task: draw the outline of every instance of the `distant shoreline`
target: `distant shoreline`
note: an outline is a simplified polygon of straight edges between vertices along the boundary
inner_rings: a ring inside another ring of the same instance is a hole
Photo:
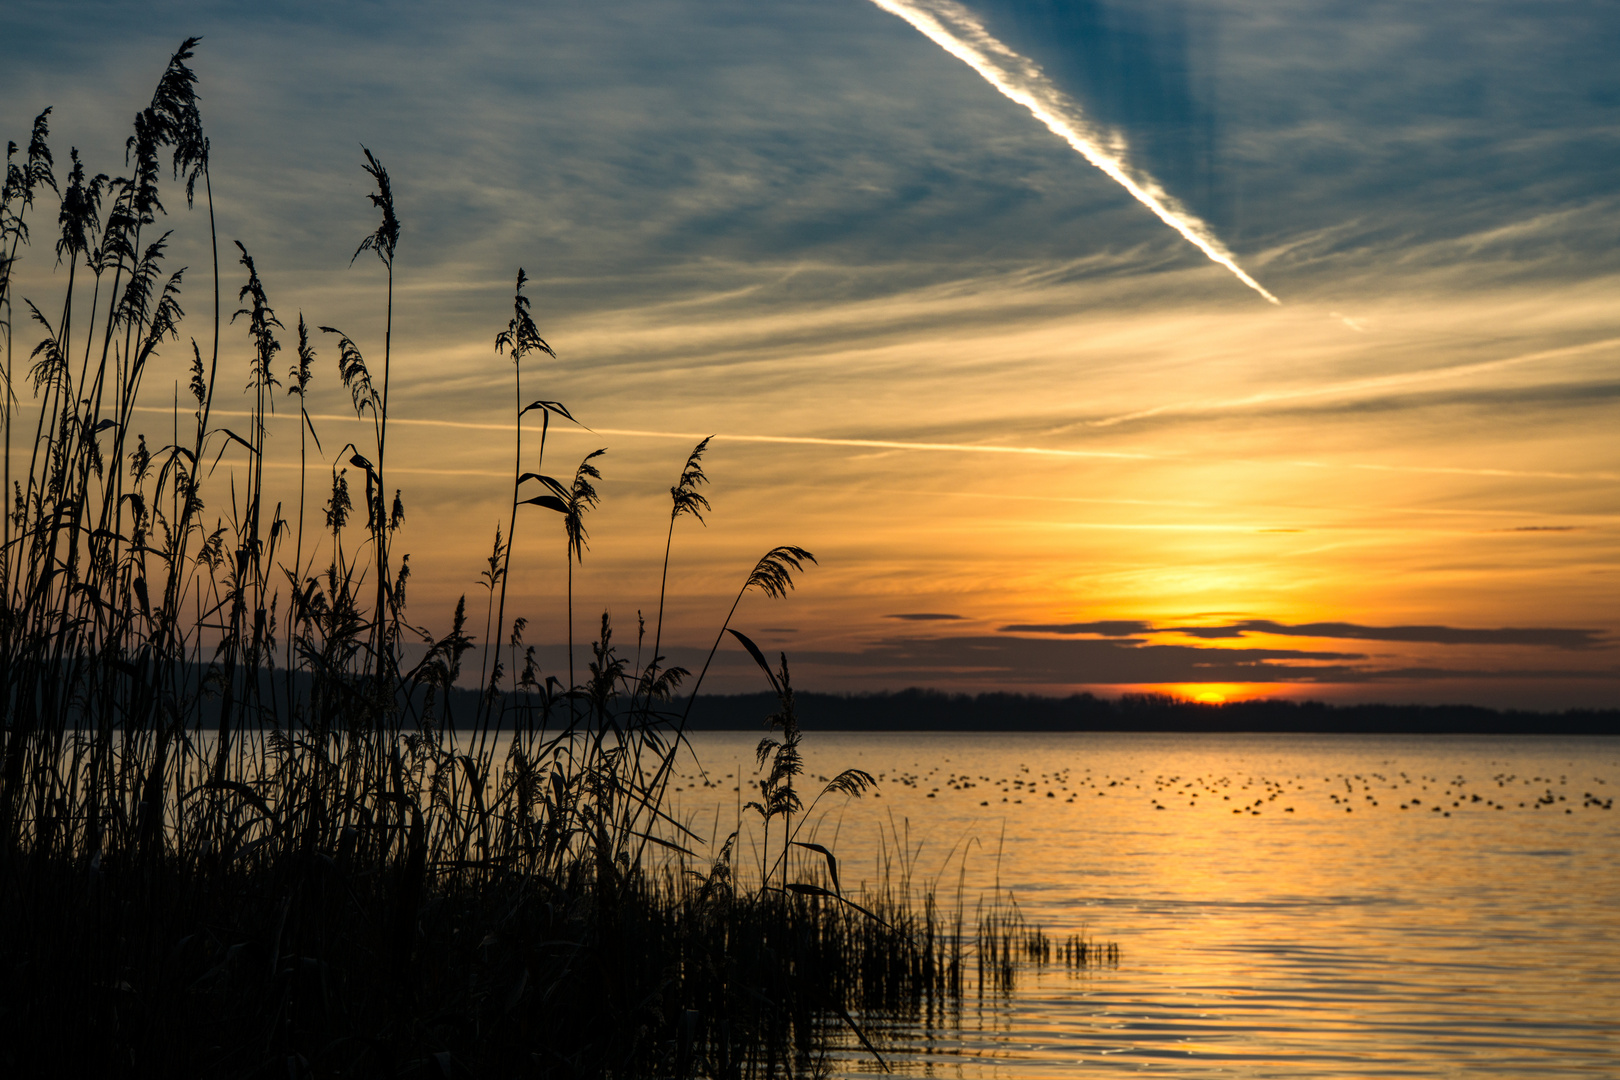
[[[1467,705],[1330,704],[1325,702],[1267,699],[1212,705],[1146,693],[1107,699],[1084,693],[1061,698],[1011,693],[962,694],[915,688],[894,692],[842,694],[795,690],[794,701],[800,724],[805,731],[942,732],[1106,732],[1541,735],[1620,736],[1620,709],[1577,709],[1557,711],[1499,710]],[[780,705],[774,694],[770,693],[700,695],[690,711],[688,731],[761,731]],[[441,698],[435,711],[442,725],[447,704],[456,730],[469,730],[480,709],[478,692],[460,686]],[[513,727],[514,713],[525,705],[539,711],[537,694],[505,694],[503,730]],[[202,703],[200,720],[203,730],[217,728],[218,699]],[[678,719],[688,708],[687,698],[675,698],[659,710]],[[261,675],[263,693],[272,693],[270,675]],[[294,676],[301,690],[306,675]],[[426,705],[418,694],[416,710]],[[406,707],[407,727],[413,709]]]
[[[882,731],[1074,732],[1095,731],[1142,732],[1538,735],[1620,736],[1620,709],[1536,712],[1467,706],[1384,705],[1263,700],[1215,705],[1187,702],[1160,695],[1129,695],[1113,700],[1082,694],[1061,698],[1003,693],[970,695],[908,689],[896,693],[843,695],[797,691],[794,696],[802,727],[807,730]],[[773,694],[700,696],[692,711],[689,730],[758,730],[778,706]]]

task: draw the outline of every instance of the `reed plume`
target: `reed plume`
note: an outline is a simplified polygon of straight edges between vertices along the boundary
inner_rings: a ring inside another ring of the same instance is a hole
[[[514,482],[505,563],[502,569],[499,601],[494,622],[497,633],[505,624],[505,611],[512,542],[515,541],[520,488],[525,477],[522,466],[522,419],[527,411],[522,404],[522,359],[531,353],[542,352],[556,360],[556,353],[541,336],[532,318],[530,301],[523,291],[528,278],[524,269],[519,266],[513,300],[513,315],[506,329],[496,335],[494,345],[498,356],[510,352],[513,365],[516,416],[514,426]],[[546,403],[539,403],[543,426],[537,469],[543,469],[545,436],[553,410],[545,407]],[[492,697],[498,681],[492,675],[498,664],[491,649],[485,660],[491,674],[484,681]],[[567,410],[551,402],[566,417]],[[486,641],[491,637],[486,623]]]
[[[390,177],[383,165],[368,148],[361,146],[367,162],[362,167],[375,183],[377,190],[366,197],[382,214],[375,230],[362,239],[351,259],[351,266],[364,251],[373,251],[385,268],[387,282],[382,387],[373,412],[376,423],[376,464],[374,473],[368,471],[368,483],[374,479],[378,492],[386,492],[386,459],[388,402],[391,370],[391,343],[395,256],[401,225],[396,213]],[[375,560],[376,592],[375,609],[379,616],[373,625],[373,651],[378,654],[392,649],[398,638],[398,614],[394,613],[391,634],[387,629],[389,623],[383,616],[392,582],[389,554],[389,530],[375,527],[372,531]],[[380,689],[385,676],[380,664],[376,671]]]
[[[601,474],[592,462],[607,452],[605,448],[589,453],[578,465],[564,502],[563,521],[566,543],[568,645],[570,688],[575,684],[574,675],[573,567],[576,562],[582,563],[584,552],[588,545],[588,536],[584,523],[585,515],[599,504],[599,495],[592,481],[601,479]]]
[[[702,458],[713,436],[708,436],[701,440],[688,456],[677,482],[670,490],[672,505],[660,582],[659,603],[655,626],[655,640],[651,659],[643,674],[643,682],[651,689],[658,681],[658,670],[662,662],[661,645],[669,566],[675,523],[683,515],[693,516],[700,524],[705,524],[702,514],[712,509],[706,497],[698,489],[708,484],[708,479],[702,468]]]
[[[209,164],[188,37],[173,54],[126,144],[125,176],[92,173],[75,149],[65,185],[56,186],[43,111],[24,159],[11,147],[0,202],[0,309],[5,319],[6,533],[0,568],[0,921],[29,931],[0,938],[0,1066],[17,1075],[63,1070],[125,1075],[402,1075],[439,1069],[499,1075],[766,1076],[791,1072],[857,1011],[932,1009],[953,954],[933,936],[933,907],[844,897],[831,851],[801,840],[797,730],[785,655],[773,680],[782,701],[762,804],[785,852],[753,882],[736,870],[730,841],[699,875],[701,837],[665,799],[701,674],[680,714],[670,701],[687,673],[659,656],[674,522],[709,512],[701,441],[673,486],[652,662],[627,664],[604,611],[583,685],[574,681],[573,568],[588,547],[587,518],[600,502],[597,450],[564,483],[541,472],[550,419],[576,421],[559,401],[523,402],[522,361],[554,352],[533,323],[522,270],[498,352],[513,356],[516,397],[513,510],[488,559],[487,586],[500,605],[478,641],[461,597],[442,633],[407,621],[408,556],[391,563],[390,540],[405,518],[404,498],[385,473],[394,259],[400,227],[387,170],[365,151],[381,222],[354,252],[374,251],[388,272],[388,304],[380,381],[354,339],[334,328],[337,376],[369,434],[327,456],[308,408],[319,360],[302,312],[289,368],[267,267],[239,241],[238,336],[222,347],[219,263]],[[541,672],[522,617],[505,624],[517,505],[535,505],[562,517],[567,579],[568,683]],[[168,184],[183,184],[188,207],[200,184],[208,202],[214,297],[213,340],[182,339],[184,268],[169,268]],[[28,370],[13,382],[13,270],[45,192],[58,194],[56,257],[67,266],[61,303],[23,298]],[[295,526],[274,499],[269,425],[282,379],[299,404],[299,505]],[[730,607],[709,662],[747,591],[783,598],[812,555],[779,546],[756,563]],[[186,388],[173,387],[169,441],[147,427],[145,374],[174,347]],[[788,869],[793,847],[821,856],[831,891]],[[331,472],[328,493],[306,508],[310,443]],[[525,472],[521,424],[540,413],[540,462]],[[822,793],[857,795],[871,778],[851,769]],[[246,423],[221,424],[220,394],[243,399]],[[470,690],[465,654],[483,643],[487,667]],[[33,444],[13,455],[13,426],[27,409]],[[511,650],[509,689],[497,646]],[[418,638],[409,664],[402,633]]]

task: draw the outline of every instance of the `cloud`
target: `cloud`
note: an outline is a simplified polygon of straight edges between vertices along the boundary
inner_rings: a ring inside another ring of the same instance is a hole
[[[1113,638],[1123,638],[1153,632],[1152,624],[1144,621],[1122,620],[1106,620],[1102,621],[1053,624],[1015,624],[999,627],[1000,631],[1006,633],[1047,633],[1067,635],[1094,635]]]
[[[1594,352],[1613,354],[1620,338],[1610,338],[1472,363],[1443,366],[1299,388],[1263,390],[1241,398],[1159,405],[1136,412],[1086,421],[1092,427],[1106,427],[1173,413],[1227,412],[1254,407],[1277,407],[1279,403],[1314,398],[1389,399],[1400,395],[1404,387],[1434,381],[1464,379],[1474,379],[1487,372],[1498,372],[1511,367],[1562,359]]]
[[[1376,627],[1340,622],[1284,624],[1268,620],[1247,620],[1242,622],[1212,626],[1167,626],[1157,628],[1159,632],[1175,632],[1206,639],[1226,639],[1241,638],[1249,634],[1265,634],[1323,639],[1341,639],[1451,645],[1504,645],[1545,647],[1579,651],[1612,647],[1613,641],[1605,632],[1587,629],[1553,628],[1513,628],[1477,629],[1424,625]]]
[[[884,616],[885,618],[909,621],[934,621],[963,620],[964,616],[946,613],[925,613],[913,613],[891,614]]]
[[[820,691],[845,692],[924,686],[966,689],[1004,688],[1057,694],[1083,688],[1170,687],[1204,683],[1268,684],[1292,688],[1292,693],[1379,700],[1457,701],[1465,697],[1500,706],[1509,701],[1528,707],[1612,707],[1620,669],[1613,665],[1585,670],[1516,666],[1480,667],[1411,663],[1379,664],[1362,654],[1263,648],[1142,645],[1119,641],[966,635],[889,637],[846,648],[797,648],[788,654],[797,684]],[[711,693],[753,692],[767,688],[754,663],[742,649],[728,642],[715,656],[702,690]],[[554,643],[537,646],[538,657],[547,672],[566,671],[567,646]],[[667,662],[698,670],[708,658],[707,648],[677,647],[669,651]],[[407,653],[418,655],[422,646],[410,646]]]
[[[1110,638],[1139,638],[1151,634],[1177,633],[1208,640],[1240,639],[1255,634],[1326,639],[1360,640],[1449,645],[1500,645],[1546,647],[1580,651],[1611,647],[1614,643],[1605,631],[1567,628],[1510,628],[1480,629],[1425,625],[1376,627],[1343,622],[1285,624],[1270,620],[1253,619],[1230,623],[1192,626],[1158,625],[1147,621],[1123,620],[1046,624],[1012,624],[998,628],[1003,633],[1035,633],[1069,635],[1093,635]],[[1540,531],[1547,527],[1531,527],[1525,531]]]
[[[0,43],[0,137],[22,138],[37,109],[52,103],[57,162],[76,144],[93,170],[119,171],[126,127],[179,38],[203,28],[198,60],[222,242],[251,248],[281,317],[342,326],[378,358],[383,312],[379,267],[348,258],[375,222],[357,144],[364,140],[390,167],[404,220],[395,311],[390,458],[405,484],[418,610],[446,617],[509,511],[511,366],[489,344],[509,315],[512,273],[526,265],[537,318],[561,359],[524,374],[524,390],[563,401],[601,436],[551,432],[563,457],[611,444],[603,507],[578,592],[626,617],[658,594],[656,563],[678,441],[737,430],[713,446],[716,514],[701,546],[678,538],[665,650],[701,668],[738,565],[789,539],[825,558],[790,609],[756,616],[833,655],[884,609],[920,615],[948,595],[973,612],[1153,611],[1239,627],[1251,612],[1441,627],[1358,627],[1412,682],[1435,677],[1457,627],[1497,627],[1483,643],[1538,649],[1549,669],[1609,657],[1614,510],[1616,367],[1620,329],[1620,196],[1613,191],[1620,7],[1572,0],[1565,19],[1499,0],[1471,6],[969,1],[966,7],[1106,127],[1120,127],[1147,165],[1291,301],[1286,310],[1253,303],[1102,175],[904,23],[867,4],[754,4],[739,0],[627,0],[611,5],[472,0],[448,23],[436,6],[118,4],[16,0]],[[1370,662],[1209,650],[1166,654],[1151,621],[1017,624],[1003,631],[1080,647],[1088,677],[1125,664],[1186,676],[1201,664],[1252,664],[1298,680],[1372,678]],[[174,266],[189,264],[185,334],[208,339],[207,216],[166,187]],[[536,624],[563,609],[555,536],[537,519],[521,523],[513,581]],[[327,447],[365,440],[324,350],[311,404]],[[175,341],[148,375],[141,424],[158,446],[190,351]],[[59,297],[47,207],[37,210],[18,297]],[[296,500],[297,420],[276,417],[274,483]],[[227,325],[220,369],[238,387],[246,337]],[[914,646],[917,670],[959,685],[945,653]],[[896,634],[970,628],[904,619]],[[1022,660],[977,650],[1018,681]],[[1248,645],[1261,624],[1205,643]],[[223,295],[241,284],[227,259]]]
[[[852,682],[894,685],[1032,685],[1049,687],[1210,683],[1271,683],[1318,686],[1455,681],[1497,682],[1507,680],[1551,682],[1578,680],[1605,682],[1620,680],[1620,669],[1612,667],[1581,671],[1518,667],[1385,666],[1359,653],[1261,648],[1142,644],[1129,641],[966,635],[950,637],[903,637],[882,639],[849,651],[803,650],[795,655],[795,663],[841,674]]]
[[[798,654],[801,662],[829,664],[855,674],[878,669],[891,678],[931,681],[994,681],[1012,684],[1108,684],[1135,683],[1341,681],[1359,670],[1348,663],[1365,659],[1364,654],[1265,648],[1237,649],[1176,645],[1141,645],[1128,641],[1062,640],[1028,637],[966,635],[947,637],[903,637],[884,639],[851,651],[805,651]]]

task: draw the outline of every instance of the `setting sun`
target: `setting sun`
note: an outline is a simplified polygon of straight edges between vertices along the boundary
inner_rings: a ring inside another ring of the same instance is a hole
[[[1265,697],[1270,687],[1258,684],[1226,683],[1183,683],[1161,688],[1161,692],[1167,693],[1172,697],[1201,704],[1216,705]]]

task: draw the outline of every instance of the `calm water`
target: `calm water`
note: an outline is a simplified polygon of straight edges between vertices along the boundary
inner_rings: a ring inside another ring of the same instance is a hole
[[[1005,1078],[1137,1071],[1175,1077],[1620,1077],[1620,810],[1606,809],[1620,790],[1620,741],[1562,738],[1127,735],[817,734],[805,738],[808,772],[825,776],[855,765],[882,777],[879,798],[824,800],[815,831],[839,853],[845,883],[878,878],[883,860],[951,893],[963,879],[969,899],[1009,889],[1032,922],[1120,943],[1119,966],[1072,975],[1060,966],[1026,970],[1010,998],[966,1002],[959,1027],[891,1033],[890,1064],[912,1075]],[[754,733],[704,733],[693,738],[707,779],[690,772],[676,798],[699,832],[722,836],[736,826],[737,776],[752,777]],[[842,1076],[876,1071],[869,1058],[849,1050],[834,1065]]]

